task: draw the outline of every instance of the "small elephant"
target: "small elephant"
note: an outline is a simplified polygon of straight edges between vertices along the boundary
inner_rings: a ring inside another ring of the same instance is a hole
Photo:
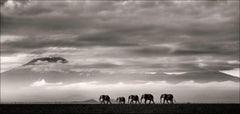
[[[128,102],[129,104],[133,104],[134,103],[134,104],[141,103],[139,101],[139,97],[136,95],[130,95],[128,98]],[[129,103],[129,101],[130,101],[130,102]],[[136,102],[134,102],[134,101],[135,101]]]
[[[116,100],[118,104],[125,104],[125,98],[123,97],[118,97]]]
[[[99,98],[99,102],[102,104],[111,104],[110,97],[107,95],[101,95]]]
[[[165,104],[165,100],[167,104],[174,104],[175,101],[176,103],[176,101],[173,96],[172,94],[162,94],[160,97],[160,102],[161,104]],[[163,98],[163,103],[162,101]],[[173,103],[173,101],[174,101],[174,102]]]
[[[152,101],[153,104],[156,104],[154,102],[154,98],[152,94],[143,94],[141,97],[141,102],[142,104],[142,99],[144,99],[144,104],[146,104],[149,99],[149,105]]]

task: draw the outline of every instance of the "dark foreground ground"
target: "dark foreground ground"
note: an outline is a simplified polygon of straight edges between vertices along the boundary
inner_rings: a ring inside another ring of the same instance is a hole
[[[240,104],[185,104],[163,105],[159,104],[151,105],[132,105],[126,104],[128,105],[122,105],[114,104],[110,105],[90,104],[1,104],[0,107],[0,112],[1,114],[14,113],[18,113],[16,114],[23,113],[49,113],[53,114],[64,113],[113,113],[120,113],[124,114],[129,113],[153,113],[170,114],[174,113],[177,114],[190,113],[197,114],[201,113],[202,114],[222,114],[222,113],[226,114],[230,114],[234,113],[239,114],[240,112]]]

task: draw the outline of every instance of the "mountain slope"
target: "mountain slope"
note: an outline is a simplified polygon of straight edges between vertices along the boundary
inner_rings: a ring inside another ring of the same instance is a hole
[[[43,79],[47,82],[52,83],[56,83],[61,82],[65,84],[84,82],[91,81],[96,81],[104,83],[115,83],[119,82],[130,83],[139,83],[138,81],[142,82],[157,81],[166,81],[170,83],[179,83],[185,81],[192,81],[200,83],[206,83],[214,81],[220,82],[227,81],[239,82],[239,78],[235,77],[222,73],[218,71],[209,71],[189,72],[184,74],[176,75],[170,75],[162,73],[151,74],[141,73],[129,73],[125,72],[111,73],[101,72],[101,70],[95,70],[83,71],[85,70],[79,71],[73,71],[72,68],[76,67],[70,64],[67,64],[68,61],[61,57],[45,57],[41,58],[34,59],[23,66],[21,66],[12,70],[2,73],[1,74],[2,87],[27,86],[31,85],[32,83]],[[45,61],[46,63],[38,65],[39,61]],[[66,64],[61,64],[65,62]]]

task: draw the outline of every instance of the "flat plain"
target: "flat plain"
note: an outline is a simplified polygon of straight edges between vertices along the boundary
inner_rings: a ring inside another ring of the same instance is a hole
[[[18,113],[16,114],[25,113],[38,113],[49,113],[53,114],[64,113],[99,113],[97,114],[106,113],[120,113],[124,114],[129,113],[152,113],[171,114],[186,114],[184,113],[191,114],[189,113],[196,114],[230,114],[234,113],[239,114],[240,112],[239,104],[163,104],[131,104],[127,104],[123,105],[117,104],[106,105],[96,104],[1,104],[0,106],[0,110],[2,114],[9,113]]]

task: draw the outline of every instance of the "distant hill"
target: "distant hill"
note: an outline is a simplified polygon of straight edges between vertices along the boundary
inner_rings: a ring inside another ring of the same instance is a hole
[[[76,101],[66,102],[62,102],[65,104],[101,104],[99,102],[93,99],[88,99],[90,100],[82,101]]]

